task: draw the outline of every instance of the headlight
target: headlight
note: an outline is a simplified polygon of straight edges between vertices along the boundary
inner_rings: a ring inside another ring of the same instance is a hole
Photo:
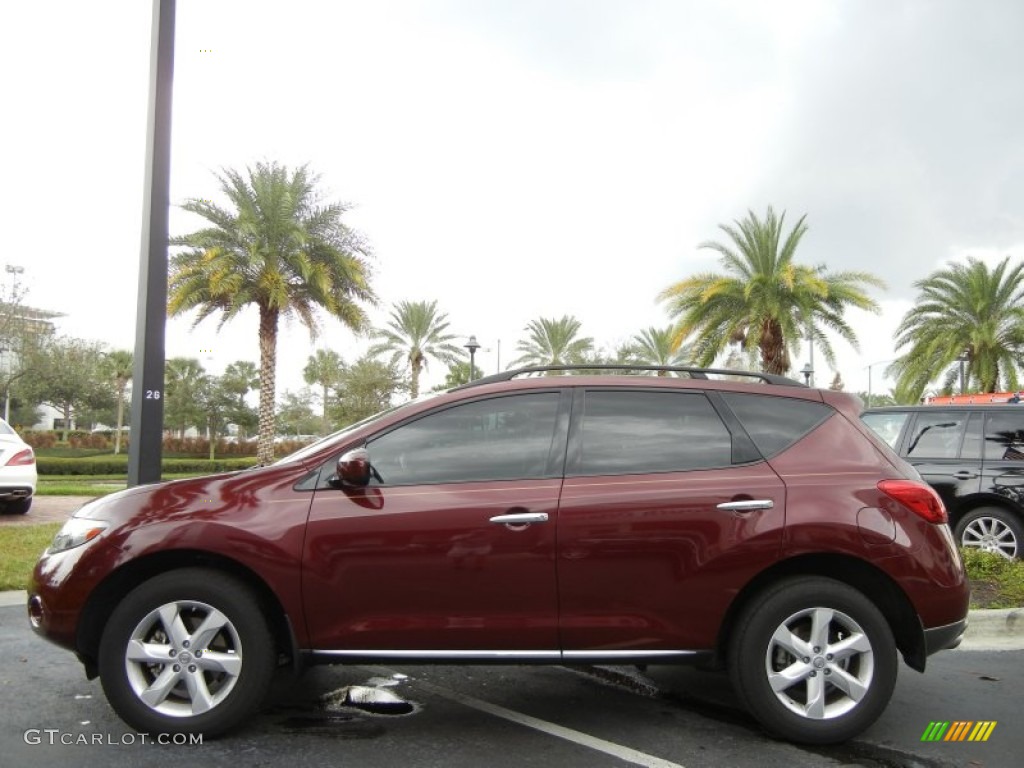
[[[72,549],[88,542],[102,534],[107,528],[109,524],[105,522],[81,518],[70,518],[55,536],[48,550],[49,554],[54,554]]]

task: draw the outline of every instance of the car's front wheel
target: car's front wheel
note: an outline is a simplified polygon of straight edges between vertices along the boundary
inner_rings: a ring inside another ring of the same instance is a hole
[[[897,676],[897,653],[892,633],[883,615],[864,594],[836,580],[816,577],[801,577],[778,582],[752,602],[741,616],[730,647],[729,665],[734,688],[753,715],[770,731],[795,742],[811,744],[837,743],[853,737],[874,722],[888,704]]]
[[[274,668],[274,645],[259,602],[248,587],[221,572],[192,568],[167,572],[145,582],[128,594],[114,611],[103,632],[98,659],[102,686],[113,708],[128,724],[141,731],[157,733],[203,733],[212,737],[238,724],[257,708],[265,696]]]

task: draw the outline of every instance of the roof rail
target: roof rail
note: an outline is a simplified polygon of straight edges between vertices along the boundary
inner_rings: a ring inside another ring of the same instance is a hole
[[[692,379],[708,379],[708,374],[724,375],[753,378],[768,384],[805,387],[805,384],[780,375],[739,370],[695,367],[687,366],[670,366],[635,364],[575,364],[573,365],[556,365],[532,366],[509,370],[483,377],[453,388],[448,391],[455,391],[487,384],[509,381],[517,377],[531,374],[562,371],[578,371],[599,373],[605,371],[659,371],[688,373]]]

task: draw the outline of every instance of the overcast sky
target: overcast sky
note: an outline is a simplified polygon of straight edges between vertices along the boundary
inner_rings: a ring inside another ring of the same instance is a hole
[[[354,205],[346,220],[374,246],[374,283],[382,301],[372,316],[381,324],[392,301],[437,299],[460,340],[473,333],[484,347],[476,359],[488,371],[507,364],[528,320],[573,313],[599,345],[611,348],[647,326],[669,322],[655,295],[670,283],[719,264],[697,244],[720,236],[717,225],[772,206],[810,224],[798,254],[801,262],[874,272],[888,282],[880,318],[851,312],[861,351],[836,341],[840,372],[849,389],[867,389],[867,365],[894,357],[893,330],[914,299],[913,283],[951,259],[1024,257],[1024,4],[1016,0],[863,0],[856,2],[813,0],[422,0],[301,1],[179,0],[173,109],[172,202],[219,194],[213,172],[265,160],[312,166],[329,196]],[[60,331],[126,348],[134,347],[151,12],[144,0],[0,0],[0,137],[2,262],[20,266],[29,304],[66,313]],[[173,319],[168,324],[168,356],[196,356],[215,374],[234,359],[259,359],[254,313],[224,326]],[[316,345],[333,348],[352,361],[367,345],[332,320],[314,344],[299,324],[284,329],[279,344],[278,391],[301,386],[301,367]],[[171,234],[189,232],[202,222],[174,208]],[[829,384],[832,375],[817,356],[818,385]],[[875,392],[889,387],[874,367]]]

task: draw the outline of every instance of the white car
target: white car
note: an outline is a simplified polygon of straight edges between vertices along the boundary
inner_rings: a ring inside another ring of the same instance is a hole
[[[36,460],[33,449],[21,439],[13,428],[0,417],[0,513],[21,514],[27,513],[30,509],[37,482]]]

